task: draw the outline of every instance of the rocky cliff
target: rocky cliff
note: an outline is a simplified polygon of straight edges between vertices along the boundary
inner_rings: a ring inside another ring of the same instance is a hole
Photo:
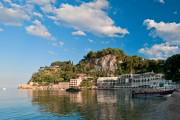
[[[99,58],[89,59],[87,65],[85,66],[90,67],[96,69],[94,70],[105,72],[109,75],[113,75],[115,72],[117,68],[117,61],[118,61],[116,56],[114,55],[108,54],[110,55],[106,55],[104,56]]]
[[[114,76],[117,71],[118,67],[118,63],[123,60],[126,55],[119,49],[106,48],[108,49],[104,49],[100,51],[94,52],[90,52],[86,55],[82,61],[80,61],[80,65],[83,65],[80,67],[85,67],[85,68],[89,70],[87,71],[92,71],[96,72],[102,76]]]

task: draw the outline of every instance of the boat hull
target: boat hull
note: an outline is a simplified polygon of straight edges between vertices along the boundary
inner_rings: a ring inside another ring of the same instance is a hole
[[[172,94],[175,90],[167,90],[163,91],[151,92],[143,91],[145,92],[132,92],[132,97],[159,97],[168,96]]]

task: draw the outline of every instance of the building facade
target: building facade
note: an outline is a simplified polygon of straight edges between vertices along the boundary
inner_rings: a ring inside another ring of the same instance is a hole
[[[118,78],[119,77],[99,77],[97,80],[97,87],[100,89],[110,89],[114,88],[115,84],[116,85]]]
[[[172,81],[164,79],[164,75],[162,74],[157,74],[153,72],[146,72],[148,73],[136,74],[125,74],[121,75],[118,77],[99,77],[97,80],[97,86],[99,89],[103,89],[120,88],[151,88],[168,87],[170,87],[172,85]]]
[[[127,74],[119,76],[118,83],[117,81],[116,88],[121,87],[119,88],[130,87],[134,88],[139,87],[158,87],[160,83],[164,80],[164,75],[162,74],[157,74],[153,72],[146,72],[148,73],[136,74]]]
[[[76,78],[78,79],[70,79],[69,86],[70,87],[72,88],[73,86],[73,88],[80,87],[80,85],[82,81],[82,79],[80,78]]]

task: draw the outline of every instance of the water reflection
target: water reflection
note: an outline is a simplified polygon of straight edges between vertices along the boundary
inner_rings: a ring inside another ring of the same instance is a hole
[[[130,91],[126,90],[120,90],[110,91],[106,90],[108,91],[84,91],[77,93],[73,94],[60,91],[29,91],[28,93],[32,98],[32,104],[36,106],[39,106],[39,111],[44,112],[49,112],[60,116],[73,114],[75,113],[80,114],[81,118],[87,120],[138,120],[145,119],[147,115],[148,116],[154,111],[158,104],[166,100],[164,99],[132,99],[130,93]]]

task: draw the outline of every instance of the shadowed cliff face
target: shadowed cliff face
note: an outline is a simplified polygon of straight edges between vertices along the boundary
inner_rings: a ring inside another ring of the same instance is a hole
[[[106,72],[108,76],[109,75],[113,75],[115,72],[117,68],[117,57],[114,55],[108,54],[110,55],[108,55],[98,58],[89,59],[88,62],[87,67],[95,68],[95,70],[100,71]]]

